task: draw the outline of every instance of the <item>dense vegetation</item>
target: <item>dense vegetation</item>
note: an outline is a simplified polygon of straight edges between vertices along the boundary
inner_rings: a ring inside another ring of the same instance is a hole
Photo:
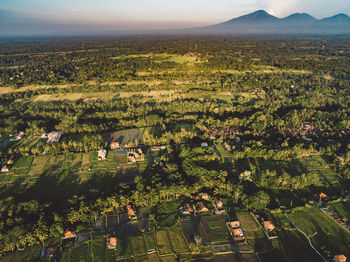
[[[80,181],[78,175],[70,176],[52,168],[44,171],[38,182],[28,187],[16,185],[1,185],[0,192],[0,253],[4,253],[51,238],[59,238],[67,229],[82,230],[93,226],[98,216],[124,207],[131,202],[135,205],[152,207],[155,223],[171,226],[177,218],[176,212],[167,217],[165,202],[191,197],[201,192],[232,199],[236,204],[257,212],[278,207],[288,195],[298,192],[301,197],[294,201],[295,205],[304,205],[322,191],[332,192],[338,198],[343,190],[348,190],[350,178],[350,154],[349,150],[350,126],[349,110],[350,76],[350,39],[277,39],[273,40],[205,39],[169,39],[37,39],[21,41],[1,40],[0,45],[0,158],[5,162],[9,155],[32,157],[96,151],[109,146],[105,135],[118,130],[148,127],[149,131],[138,145],[145,151],[151,146],[167,144],[167,153],[155,160],[149,161],[146,168],[139,172],[131,184],[120,183],[116,169],[96,174],[92,180]],[[317,171],[303,168],[299,158],[320,154],[331,167],[329,172],[336,182],[331,184],[324,183]],[[39,138],[41,134],[60,129],[64,135],[59,143],[48,144]],[[32,143],[15,142],[2,145],[3,141],[20,130],[36,141]],[[51,196],[50,188],[63,197]],[[206,141],[210,146],[203,148],[199,146]]]

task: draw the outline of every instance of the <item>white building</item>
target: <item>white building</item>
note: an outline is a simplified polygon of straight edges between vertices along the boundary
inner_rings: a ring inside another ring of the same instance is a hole
[[[98,160],[105,160],[106,158],[107,151],[105,150],[99,150],[98,153]]]

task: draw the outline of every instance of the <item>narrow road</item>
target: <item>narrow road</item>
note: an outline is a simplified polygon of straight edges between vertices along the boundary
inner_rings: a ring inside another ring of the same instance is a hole
[[[305,236],[309,243],[311,247],[323,260],[323,261],[327,262],[327,261],[320,253],[313,245],[310,239],[303,231],[299,229],[289,216],[286,214],[285,214],[286,216],[298,231]]]

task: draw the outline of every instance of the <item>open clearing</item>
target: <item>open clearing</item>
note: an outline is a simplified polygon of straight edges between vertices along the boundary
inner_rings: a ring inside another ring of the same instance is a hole
[[[316,262],[323,262],[322,258],[312,249],[304,236],[299,232],[296,229],[285,215],[285,214],[280,213],[278,214],[274,214],[272,220],[276,227],[276,232],[275,232],[278,236],[278,238],[272,240],[273,245],[277,250],[284,258],[285,261],[291,262],[295,261]],[[272,257],[270,260],[266,256],[266,261],[271,261]]]
[[[335,202],[329,203],[330,208],[332,209],[340,216],[344,219],[348,219],[346,220],[350,221],[350,205],[349,201],[345,202],[341,201],[339,201]]]
[[[111,59],[138,59],[138,58],[149,59],[156,63],[167,62],[173,62],[181,64],[192,63],[197,62],[199,61],[197,57],[188,55],[182,55],[174,54],[160,53],[156,54],[150,53],[146,53],[148,54],[136,54],[124,56],[112,57]]]
[[[39,95],[35,97],[34,97],[33,101],[36,102],[41,101],[45,102],[54,101],[63,101],[67,100],[72,101],[82,100],[87,101],[93,101],[99,99],[112,99],[117,95],[114,93],[105,92],[101,93],[102,92],[98,93],[94,93],[90,94],[84,93],[75,93],[55,94],[49,94]]]
[[[172,251],[171,245],[169,240],[167,231],[165,230],[158,230],[160,231],[156,231],[156,236],[157,244],[160,254],[170,254],[174,253]]]
[[[271,242],[266,238],[266,236],[260,227],[252,216],[249,212],[237,212],[237,218],[240,223],[246,239],[249,245],[251,245],[254,249],[255,250],[259,251],[260,250],[268,250],[272,248]]]
[[[327,216],[321,212],[318,208],[314,207],[309,209],[301,210],[297,210],[291,213],[289,216],[293,221],[302,231],[306,233],[313,243],[316,248],[326,257],[330,257],[326,254],[343,254],[348,257],[350,257],[350,233],[346,231],[335,222]]]

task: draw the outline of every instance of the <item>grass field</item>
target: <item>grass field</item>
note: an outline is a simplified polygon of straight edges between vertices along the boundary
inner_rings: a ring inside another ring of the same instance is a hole
[[[133,250],[135,255],[138,255],[146,253],[147,249],[146,244],[142,235],[135,237],[132,238]]]
[[[153,231],[152,233],[145,233],[144,236],[145,241],[147,249],[147,250],[152,249],[156,249],[156,244],[154,236],[154,235]]]
[[[22,251],[18,251],[12,252],[6,255],[1,257],[0,261],[3,262],[28,261],[32,262],[39,261],[41,249],[41,246],[37,245],[35,245]]]
[[[87,261],[101,262],[108,261],[113,261],[114,251],[106,249],[106,240],[105,236],[101,236],[94,239],[81,244],[74,247],[68,248],[63,250],[63,252],[60,257],[59,261],[64,262]]]
[[[221,225],[220,221],[214,220],[212,221],[208,221],[208,223],[209,227],[213,229],[220,228],[221,226]]]
[[[174,249],[174,252],[178,254],[181,253],[189,252],[188,246],[186,241],[184,237],[181,233],[181,229],[177,227],[176,228],[168,230],[169,235],[172,245]]]
[[[279,236],[277,239],[272,240],[273,245],[279,252],[283,256],[285,261],[303,261],[308,262],[319,261],[323,261],[310,246],[305,238],[302,234],[297,231],[290,221],[284,214],[280,213],[281,214],[273,214],[273,221],[277,229],[275,233]]]
[[[158,53],[159,54],[148,53],[146,54],[135,54],[126,56],[112,57],[112,59],[127,59],[146,58],[152,60],[152,61],[157,63],[164,62],[173,62],[181,64],[192,63],[196,62],[197,58],[193,56],[180,55],[176,54]]]
[[[322,183],[327,184],[335,184],[339,183],[339,181],[337,177],[335,172],[330,168],[329,164],[325,158],[319,155],[314,155],[312,156],[304,157],[299,159],[299,160],[306,168],[309,173],[314,173],[318,174]]]
[[[324,256],[328,258],[333,255],[338,253],[345,254],[345,256],[350,257],[350,233],[346,231],[331,219],[320,211],[317,207],[303,210],[299,210],[292,212],[289,216],[298,227],[307,234],[316,247]]]
[[[216,149],[220,156],[223,162],[232,162],[232,154],[230,152],[226,151],[223,145],[219,144],[215,145]]]
[[[89,153],[69,153],[65,155],[51,156],[24,156],[17,160],[8,173],[4,174],[0,174],[0,183],[2,184],[16,182],[20,177],[22,184],[26,184],[29,181],[34,181],[40,177],[48,175],[53,172],[58,172],[74,174],[78,176],[81,180],[83,182],[96,174],[103,173],[107,173],[117,174],[119,165],[121,161],[111,151],[107,155],[107,160],[101,161],[97,161],[97,152],[91,152]],[[128,157],[123,154],[124,159]],[[124,166],[124,168],[128,168],[128,166]]]
[[[132,242],[130,238],[120,238],[122,239],[118,239],[117,251],[117,255],[121,257],[129,257],[133,255],[133,251]]]
[[[108,142],[114,141],[118,141],[122,146],[126,147],[141,144],[143,140],[142,141],[143,136],[147,136],[148,132],[149,132],[148,128],[139,128],[137,129],[131,129],[114,132],[104,138],[105,142],[110,143]]]
[[[253,247],[255,251],[267,250],[271,249],[272,245],[270,241],[266,238],[266,236],[255,220],[250,213],[246,212],[237,212],[237,218],[239,222],[240,220],[241,227],[244,233],[247,243]]]
[[[350,221],[350,205],[349,201],[345,202],[341,201],[337,201],[339,202],[334,202],[329,204],[330,208],[332,209],[340,216],[344,219],[348,219],[346,220]]]
[[[156,231],[156,238],[158,249],[160,254],[170,254],[173,252],[172,249],[168,236],[168,234],[166,230],[158,230],[160,231]]]
[[[335,184],[339,182],[337,177],[334,171],[330,168],[329,164],[322,156],[318,155],[313,155],[311,156],[298,158],[287,161],[282,161],[258,158],[254,159],[246,159],[239,162],[240,167],[246,170],[251,167],[255,167],[258,172],[262,172],[268,170],[275,170],[278,176],[291,176],[289,177],[299,176],[305,173],[314,173],[318,174],[320,179],[322,183],[327,184]]]

